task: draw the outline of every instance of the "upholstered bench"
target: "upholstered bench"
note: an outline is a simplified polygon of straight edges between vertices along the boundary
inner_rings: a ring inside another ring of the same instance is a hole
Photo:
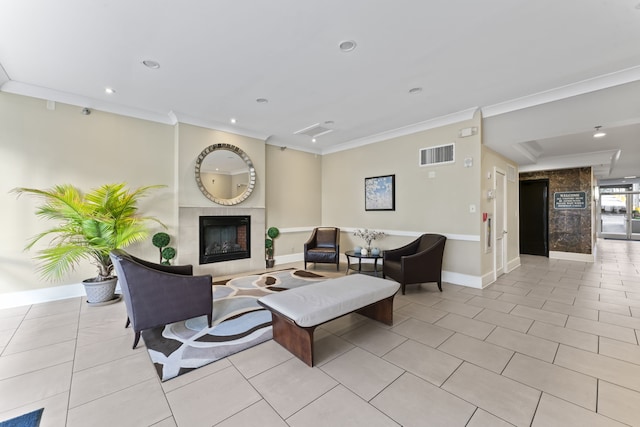
[[[365,275],[355,274],[308,285],[260,297],[257,302],[272,312],[274,340],[310,366],[313,366],[313,333],[317,326],[350,313],[356,312],[378,321],[391,325],[393,318],[393,299],[400,286],[397,282]]]

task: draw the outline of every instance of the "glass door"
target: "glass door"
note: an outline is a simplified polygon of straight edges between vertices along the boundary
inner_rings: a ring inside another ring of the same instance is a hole
[[[634,240],[640,240],[640,192],[616,192],[612,193],[600,193],[600,218],[601,230],[600,237],[613,239]]]
[[[629,229],[629,239],[634,240],[640,240],[640,192],[633,192],[628,195],[629,215],[628,213]]]

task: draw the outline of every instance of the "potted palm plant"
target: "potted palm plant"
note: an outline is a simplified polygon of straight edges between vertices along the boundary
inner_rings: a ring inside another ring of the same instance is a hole
[[[33,237],[25,248],[30,249],[43,238],[52,237],[48,247],[39,251],[36,257],[40,262],[38,269],[43,278],[53,280],[59,279],[72,270],[83,260],[88,260],[98,268],[97,276],[83,281],[87,295],[87,301],[92,304],[113,301],[117,279],[113,274],[113,266],[109,255],[112,250],[122,248],[145,239],[148,235],[147,225],[150,220],[165,226],[154,217],[143,217],[138,214],[137,202],[151,190],[163,186],[145,186],[129,191],[124,183],[107,184],[86,193],[71,185],[59,185],[47,190],[28,188],[17,188],[11,191],[19,195],[24,194],[32,195],[42,200],[42,204],[37,207],[36,216],[57,222],[53,227]]]

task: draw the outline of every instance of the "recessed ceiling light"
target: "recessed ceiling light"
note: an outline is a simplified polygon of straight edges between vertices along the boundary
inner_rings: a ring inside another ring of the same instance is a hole
[[[110,94],[114,94],[116,92],[113,88],[107,87],[105,89],[105,93]]]
[[[160,64],[156,61],[150,60],[143,60],[142,63],[147,67],[151,69],[158,69],[160,68]]]
[[[237,123],[237,119],[235,118],[231,118],[230,121],[232,124],[236,124]]]
[[[340,50],[343,52],[349,52],[354,50],[355,49],[357,45],[355,41],[351,40],[346,40],[348,41],[342,41],[339,45]]]
[[[594,138],[601,138],[607,135],[606,134],[603,130],[602,132],[601,128],[602,126],[595,126],[595,132],[593,135]]]
[[[312,138],[311,141],[312,143],[316,143],[317,139],[316,141],[316,138]]]
[[[408,91],[410,95],[411,94],[418,94],[422,92],[422,88],[420,87],[415,87],[413,88],[412,88]]]
[[[262,103],[262,104],[270,102],[267,100],[269,99],[263,98],[257,98],[256,101],[258,103]]]

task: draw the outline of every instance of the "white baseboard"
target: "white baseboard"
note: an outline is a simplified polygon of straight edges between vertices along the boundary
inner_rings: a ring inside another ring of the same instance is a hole
[[[465,286],[473,288],[482,289],[483,285],[483,280],[481,277],[459,273],[451,272],[443,270],[442,275],[442,281],[458,285]]]
[[[34,304],[58,300],[77,297],[85,296],[84,286],[80,283],[25,291],[14,292],[3,294],[0,300],[0,309]]]
[[[569,253],[567,252],[553,251],[549,251],[549,258],[554,259],[574,261],[587,262],[595,262],[595,255],[593,254]]]
[[[507,262],[507,269],[505,270],[505,274],[506,273],[510,272],[517,268],[521,265],[520,257],[519,256]]]

